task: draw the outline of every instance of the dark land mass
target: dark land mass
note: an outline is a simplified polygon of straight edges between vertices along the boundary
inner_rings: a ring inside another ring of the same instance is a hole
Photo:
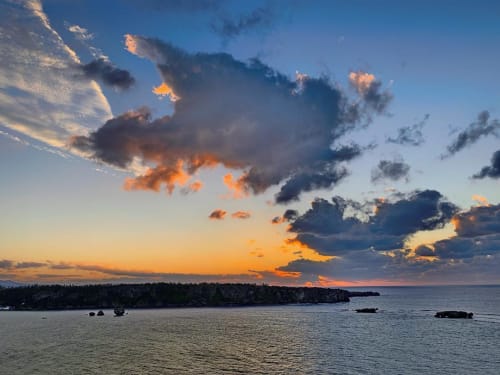
[[[314,287],[292,287],[249,284],[230,284],[208,283],[190,284],[168,283],[151,283],[149,284],[91,285],[79,286],[57,285],[40,285],[12,288],[0,288],[0,306],[8,306],[16,310],[48,310],[71,309],[103,309],[121,306],[128,308],[204,307],[248,306],[311,303],[328,303],[349,302],[349,297],[378,296],[378,292],[350,292],[346,290]]]

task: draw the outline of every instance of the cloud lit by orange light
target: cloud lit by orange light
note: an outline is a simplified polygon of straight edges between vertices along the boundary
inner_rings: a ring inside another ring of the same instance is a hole
[[[183,161],[179,159],[174,166],[158,166],[154,168],[148,168],[146,172],[142,175],[134,178],[126,178],[124,185],[124,189],[128,191],[133,190],[150,190],[158,192],[160,191],[162,185],[165,184],[167,193],[171,195],[176,185],[184,186],[190,178],[183,168]]]
[[[169,96],[170,101],[175,102],[181,99],[181,98],[174,93],[173,89],[164,82],[162,84],[158,86],[153,88],[152,92],[157,95],[161,97]]]
[[[209,214],[209,219],[214,220],[223,220],[227,213],[225,210],[219,209],[215,209],[217,210],[212,211],[210,215]]]
[[[349,72],[349,81],[351,85],[355,87],[359,94],[363,95],[367,92],[372,84],[375,80],[375,75],[361,71],[355,72]]]
[[[237,211],[231,214],[232,218],[241,219],[249,219],[251,216],[252,215],[248,212],[244,211]]]
[[[271,272],[278,277],[287,278],[293,278],[295,279],[300,277],[301,276],[301,272],[291,272],[279,270],[275,270]]]
[[[472,197],[472,200],[476,201],[478,206],[490,206],[490,204],[486,197],[476,194],[475,193]]]
[[[237,179],[235,179],[233,175],[231,173],[227,173],[223,178],[223,182],[232,193],[232,198],[238,199],[241,198],[248,196],[248,192],[245,189],[244,180],[243,182],[244,175],[241,176]]]

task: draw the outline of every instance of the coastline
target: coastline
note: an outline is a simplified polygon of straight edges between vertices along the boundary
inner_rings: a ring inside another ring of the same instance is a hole
[[[149,284],[105,284],[80,286],[44,285],[0,289],[0,306],[10,307],[8,311],[44,311],[67,310],[108,309],[118,306],[122,306],[128,309],[174,308],[233,307],[267,306],[280,305],[332,303],[349,302],[351,297],[379,296],[379,292],[352,291],[337,289],[313,287],[298,287],[259,285],[255,284],[230,284],[208,283],[192,284],[153,283]]]

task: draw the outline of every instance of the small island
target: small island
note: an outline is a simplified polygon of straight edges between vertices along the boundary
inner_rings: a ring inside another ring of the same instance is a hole
[[[39,285],[11,288],[0,288],[0,305],[7,306],[14,310],[51,310],[74,309],[106,309],[121,306],[128,308],[158,308],[181,307],[225,307],[293,304],[330,303],[349,302],[351,297],[379,296],[379,292],[351,292],[347,290],[315,287],[295,287],[248,284],[208,283],[189,284],[171,283],[149,283],[145,284],[124,284],[114,285],[110,284],[75,286],[71,285]]]

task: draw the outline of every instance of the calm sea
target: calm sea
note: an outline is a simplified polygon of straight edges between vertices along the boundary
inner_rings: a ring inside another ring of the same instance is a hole
[[[144,310],[130,310],[126,316],[116,319],[109,310],[103,317],[89,317],[85,311],[31,312],[0,312],[0,374],[234,374],[238,373],[267,374],[500,374],[500,287],[475,287],[401,287],[367,288],[381,292],[381,297],[355,298],[349,303],[326,305],[303,305],[263,307]],[[433,317],[435,311],[448,309],[474,311],[474,320],[437,319]],[[378,307],[381,311],[376,314],[357,314],[352,310],[360,307]]]

